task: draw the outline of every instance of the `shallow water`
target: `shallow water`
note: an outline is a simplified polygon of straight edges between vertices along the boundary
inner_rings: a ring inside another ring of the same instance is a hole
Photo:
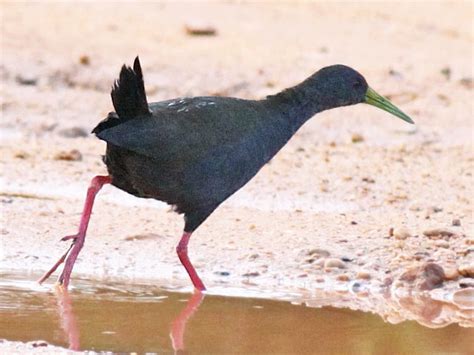
[[[191,353],[385,353],[469,353],[474,350],[472,344],[474,329],[452,325],[439,329],[430,329],[412,321],[406,321],[396,325],[386,323],[377,315],[347,309],[327,307],[311,308],[282,301],[272,301],[254,298],[242,298],[172,292],[153,287],[91,281],[75,279],[75,287],[68,293],[37,285],[32,278],[11,274],[0,274],[0,339],[26,342],[40,339],[56,345],[72,349],[123,352],[170,352],[181,350]]]

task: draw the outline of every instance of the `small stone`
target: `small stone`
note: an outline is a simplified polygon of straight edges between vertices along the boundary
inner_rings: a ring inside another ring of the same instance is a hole
[[[434,263],[426,263],[422,268],[422,273],[421,275],[423,279],[418,285],[419,290],[431,290],[438,287],[442,286],[445,276],[443,268],[439,265]]]
[[[460,219],[456,218],[457,219],[453,219],[452,222],[452,226],[461,226],[461,222]]]
[[[435,242],[435,246],[442,248],[449,248],[449,242],[448,242],[444,240],[438,240]]]
[[[469,278],[463,278],[459,280],[458,279],[459,285],[462,288],[468,288],[473,287],[474,289],[474,280]]]
[[[444,269],[444,275],[445,275],[444,279],[448,281],[455,280],[457,280],[458,279],[460,275],[456,267],[447,267],[445,268]]]
[[[215,274],[219,276],[229,276],[230,274],[230,272],[226,271],[217,271],[213,274]]]
[[[74,149],[68,152],[63,151],[58,153],[54,157],[55,160],[74,161],[81,161],[82,159],[82,155],[78,150]]]
[[[35,348],[40,347],[47,347],[48,345],[49,344],[45,341],[39,340],[41,341],[36,341],[30,342],[31,346]]]
[[[63,137],[70,138],[87,137],[89,135],[88,131],[84,128],[80,127],[69,127],[71,128],[67,128],[61,129],[58,133],[59,135]]]
[[[364,141],[364,137],[360,134],[356,133],[353,133],[351,139],[352,143],[359,143]]]
[[[461,290],[457,290],[453,295],[452,299],[454,304],[456,304],[459,308],[464,309],[473,309],[474,307],[474,288],[465,288]]]
[[[403,76],[399,71],[392,69],[389,70],[389,75],[394,77],[398,79],[402,79],[403,77]]]
[[[415,281],[416,278],[419,271],[419,269],[418,267],[414,267],[409,269],[402,274],[399,279],[402,281],[411,282]]]
[[[461,78],[459,81],[460,84],[466,88],[470,90],[472,90],[474,87],[474,79],[471,77],[464,77],[466,78]]]
[[[326,257],[330,256],[330,254],[327,250],[316,248],[312,249],[311,249],[305,254],[308,256],[320,258],[322,257]]]
[[[330,259],[326,259],[324,265],[325,269],[334,268],[338,268],[342,269],[346,268],[346,266],[342,260],[334,258],[328,258]]]
[[[248,273],[242,274],[242,276],[247,277],[256,277],[260,275],[260,273],[258,272],[246,272]]]
[[[412,283],[416,281],[415,287],[420,290],[431,290],[440,287],[445,279],[444,269],[440,265],[433,263],[426,263],[420,267],[413,267],[402,274],[399,279],[406,282]]]
[[[23,151],[21,151],[16,153],[15,153],[14,157],[20,159],[26,159],[30,157],[30,156],[27,152]]]
[[[259,256],[259,254],[255,253],[256,254],[252,254],[248,256],[248,260],[251,261],[252,261],[258,258]]]
[[[425,230],[422,234],[429,238],[444,237],[451,237],[455,235],[456,233],[447,229],[443,228],[436,228],[434,229]]]
[[[393,235],[395,238],[396,239],[400,240],[404,240],[408,238],[412,237],[412,236],[408,229],[401,227],[403,228],[398,228],[393,231]]]
[[[34,86],[37,84],[38,78],[35,76],[30,74],[24,73],[16,76],[16,82],[21,85],[30,86]]]
[[[450,80],[451,76],[451,69],[448,67],[444,67],[446,68],[441,69],[441,73],[445,78],[446,80]]]
[[[195,36],[214,36],[218,33],[217,32],[216,28],[209,24],[201,23],[196,23],[190,23],[185,25],[185,30],[188,35]]]
[[[460,274],[465,277],[474,278],[474,264],[466,264],[459,266],[458,270],[459,274]]]
[[[324,258],[320,258],[322,259],[319,259],[315,262],[314,262],[313,266],[323,267],[325,263],[325,259]]]
[[[350,276],[347,274],[343,274],[339,275],[335,278],[339,281],[348,281],[350,280]]]
[[[365,271],[359,271],[356,275],[356,279],[369,280],[371,279],[371,276],[369,272]]]
[[[79,63],[82,65],[86,66],[90,65],[90,57],[86,55],[81,55],[79,58]]]

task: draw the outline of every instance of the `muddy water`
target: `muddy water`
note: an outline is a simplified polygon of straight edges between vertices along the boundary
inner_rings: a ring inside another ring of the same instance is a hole
[[[122,352],[171,352],[181,350],[191,353],[384,353],[472,353],[473,329],[452,325],[439,329],[426,328],[411,320],[393,325],[384,322],[379,316],[347,309],[327,307],[317,309],[292,304],[288,302],[248,298],[241,298],[171,292],[154,287],[135,286],[113,283],[106,284],[76,279],[75,286],[68,294],[48,287],[39,286],[30,278],[5,273],[0,275],[0,339],[27,342],[41,339],[48,343],[71,349]]]

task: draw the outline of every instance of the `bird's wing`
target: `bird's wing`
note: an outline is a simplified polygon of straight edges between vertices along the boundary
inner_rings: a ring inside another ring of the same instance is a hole
[[[211,98],[180,99],[171,100],[150,105],[152,116],[128,121],[97,133],[99,138],[113,144],[164,163],[169,162],[178,162],[190,164],[218,149],[226,150],[226,147],[238,145],[243,140],[251,138],[258,129],[261,113],[257,112],[259,108],[250,101],[226,98]]]

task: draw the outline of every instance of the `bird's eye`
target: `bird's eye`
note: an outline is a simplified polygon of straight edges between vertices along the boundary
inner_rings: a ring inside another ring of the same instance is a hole
[[[353,87],[357,89],[358,87],[359,89],[362,85],[361,81],[357,80],[353,85]]]

